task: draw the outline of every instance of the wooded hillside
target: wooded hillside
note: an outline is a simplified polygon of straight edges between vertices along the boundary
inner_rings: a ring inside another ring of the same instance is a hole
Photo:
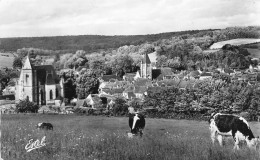
[[[190,31],[172,32],[155,34],[145,35],[140,35],[118,36],[113,36],[93,35],[89,35],[67,36],[43,37],[31,37],[9,38],[0,38],[0,50],[9,51],[15,51],[22,48],[36,48],[50,50],[64,50],[68,51],[73,52],[77,50],[83,50],[87,52],[92,52],[101,49],[117,48],[121,46],[128,45],[139,45],[146,42],[153,42],[162,39],[167,39],[176,36],[187,34],[195,34],[203,31],[207,32],[208,31],[215,31],[210,29],[208,30],[194,30]]]

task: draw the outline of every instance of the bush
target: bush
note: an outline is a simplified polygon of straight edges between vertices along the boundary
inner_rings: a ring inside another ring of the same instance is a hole
[[[127,115],[128,111],[128,105],[127,105],[125,100],[122,98],[116,98],[115,101],[115,103],[112,108],[112,112],[114,116],[120,116]]]
[[[23,100],[19,102],[16,106],[16,111],[19,113],[26,113],[30,112],[33,113],[37,113],[39,108],[40,107],[36,104],[32,102],[31,102],[27,99],[25,100]]]

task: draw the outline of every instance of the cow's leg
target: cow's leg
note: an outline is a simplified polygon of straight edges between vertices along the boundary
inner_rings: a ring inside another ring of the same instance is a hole
[[[142,137],[143,133],[141,128],[140,131],[140,137]]]
[[[235,142],[234,146],[234,150],[239,150],[239,140],[235,138],[234,140]]]
[[[217,138],[220,145],[221,146],[223,146],[223,139],[222,135],[219,135],[218,133]]]
[[[234,132],[232,132],[232,134],[234,141],[234,148],[232,149],[236,150],[237,149],[238,151],[239,147],[239,140],[238,135]]]
[[[210,127],[211,137],[212,143],[214,144],[216,136],[216,132],[213,127]]]

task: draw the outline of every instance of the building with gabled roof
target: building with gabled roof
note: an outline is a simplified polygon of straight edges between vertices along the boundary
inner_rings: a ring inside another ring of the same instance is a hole
[[[153,69],[152,72],[152,79],[160,80],[167,79],[175,79],[173,78],[177,76],[172,72],[171,68],[167,67],[162,67],[164,68],[157,69]]]
[[[141,62],[141,78],[153,79],[152,78],[152,67],[151,62],[146,52],[144,56],[144,57]]]
[[[56,73],[52,65],[43,65],[37,66],[32,64],[30,60],[29,56],[27,56],[25,62],[22,67],[19,79],[16,85],[16,100],[22,100],[27,99],[30,101],[34,102],[39,105],[51,104],[55,104],[55,100],[59,100],[61,96],[61,85],[59,82],[59,78]]]

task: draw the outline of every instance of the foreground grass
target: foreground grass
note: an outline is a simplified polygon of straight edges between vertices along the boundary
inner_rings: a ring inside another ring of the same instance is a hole
[[[259,151],[254,151],[244,148],[239,151],[232,151],[233,145],[232,140],[226,141],[226,146],[222,148],[217,145],[213,146],[210,141],[209,136],[209,131],[207,122],[180,120],[152,119],[147,119],[145,131],[143,138],[137,138],[130,139],[125,136],[129,130],[127,117],[107,117],[82,116],[66,115],[2,115],[2,121],[1,125],[2,135],[2,158],[5,159],[33,160],[38,159],[44,160],[46,159],[51,160],[96,159],[104,159],[121,160],[128,159],[139,160],[152,159],[156,160],[161,159],[182,160],[223,160],[227,159],[246,160],[260,160],[260,155]],[[30,139],[42,139],[43,136],[46,136],[46,146],[27,152],[24,147]],[[54,131],[45,132],[36,130],[35,125],[41,121],[50,122],[54,125]],[[250,124],[254,133],[260,135],[260,124],[255,122]]]

